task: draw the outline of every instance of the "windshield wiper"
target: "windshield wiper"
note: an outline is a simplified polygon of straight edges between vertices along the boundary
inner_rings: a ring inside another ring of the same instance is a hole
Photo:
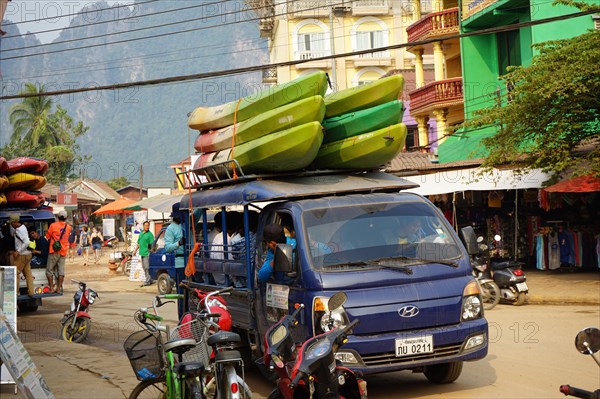
[[[376,264],[380,264],[377,262],[388,261],[405,261],[415,263],[436,263],[445,265],[450,266],[454,268],[458,268],[458,263],[454,261],[446,260],[434,260],[426,259],[412,258],[404,256],[398,256],[396,257],[387,257],[370,260],[369,262],[373,262]]]

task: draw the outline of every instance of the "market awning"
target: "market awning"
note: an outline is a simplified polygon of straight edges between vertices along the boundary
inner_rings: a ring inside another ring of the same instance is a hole
[[[92,213],[96,215],[111,214],[115,214],[132,213],[132,210],[125,210],[124,208],[133,204],[136,201],[131,200],[121,197],[121,198],[105,205],[104,205]]]
[[[545,191],[550,192],[561,192],[559,193],[577,192],[581,193],[586,192],[593,192],[600,191],[600,178],[596,178],[591,175],[586,175],[564,180],[558,183],[548,187],[544,188]]]
[[[481,168],[470,168],[466,169],[450,170],[430,174],[413,176],[407,176],[404,178],[419,185],[420,187],[404,190],[424,195],[430,195],[445,194],[454,192],[473,191],[512,190],[517,189],[541,188],[544,182],[549,179],[550,176],[538,169],[531,170],[524,174],[519,175],[512,170],[504,170],[494,169],[490,172],[483,172]]]
[[[168,213],[172,212],[172,208],[173,204],[181,202],[182,195],[169,195],[160,193],[161,194],[141,200],[125,208],[126,210],[137,211],[148,209],[150,209],[160,213]]]

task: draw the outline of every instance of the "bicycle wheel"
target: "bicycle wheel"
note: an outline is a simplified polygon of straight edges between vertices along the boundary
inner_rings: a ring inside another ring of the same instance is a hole
[[[488,281],[481,284],[484,309],[489,310],[495,307],[500,301],[500,290],[498,286],[494,281]]]
[[[162,377],[158,379],[152,379],[143,381],[138,384],[134,389],[130,395],[128,399],[138,399],[136,398],[145,399],[166,399],[167,395],[166,382],[166,377]]]

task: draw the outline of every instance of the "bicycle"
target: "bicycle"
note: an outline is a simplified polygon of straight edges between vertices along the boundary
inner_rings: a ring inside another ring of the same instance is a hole
[[[130,399],[149,397],[158,397],[170,399],[191,398],[204,398],[202,383],[202,376],[208,363],[208,351],[204,351],[205,361],[200,360],[184,361],[184,354],[191,352],[198,349],[202,353],[202,348],[206,348],[206,339],[208,332],[205,325],[198,319],[176,326],[168,341],[163,343],[163,335],[169,336],[169,328],[162,325],[163,317],[158,314],[157,308],[176,300],[183,299],[183,295],[176,294],[156,295],[151,306],[155,313],[149,313],[147,308],[143,308],[136,311],[134,318],[143,329],[130,335],[124,342],[124,348],[137,378],[141,381],[134,389],[130,395]],[[170,301],[162,302],[162,298]]]
[[[122,251],[121,254],[121,259],[119,265],[124,275],[125,275],[129,274],[131,269],[132,253],[131,251]]]
[[[193,289],[187,285],[182,283],[181,285],[196,294],[198,301],[195,312],[186,318],[199,317],[209,326],[208,330],[212,333],[205,342],[213,348],[210,365],[210,375],[206,375],[204,381],[204,393],[208,398],[221,399],[240,399],[252,397],[252,392],[244,380],[244,364],[241,353],[235,349],[242,339],[238,334],[231,331],[231,318],[225,302],[221,295],[229,295],[234,287],[229,287],[207,293]],[[182,320],[186,320],[185,314]],[[237,373],[241,371],[241,376]]]

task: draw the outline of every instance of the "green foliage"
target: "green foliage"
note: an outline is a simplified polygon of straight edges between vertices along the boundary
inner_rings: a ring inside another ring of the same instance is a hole
[[[27,97],[21,102],[13,105],[9,111],[9,120],[14,129],[10,142],[0,149],[0,153],[8,159],[22,156],[42,158],[48,161],[49,169],[46,176],[49,182],[56,184],[66,181],[71,176],[72,168],[75,163],[90,159],[81,155],[77,139],[85,134],[88,129],[82,122],[75,123],[64,108],[57,106],[56,111],[52,112],[53,103],[49,97]],[[26,83],[24,93],[44,93],[44,87],[37,88],[34,84]]]
[[[116,190],[123,187],[128,186],[130,183],[126,177],[122,176],[120,177],[111,179],[105,182],[113,189]]]
[[[487,168],[509,163],[520,164],[527,168],[540,168],[546,171],[561,172],[568,169],[577,174],[591,172],[600,177],[600,75],[597,70],[600,63],[600,31],[592,31],[580,36],[564,40],[552,41],[536,45],[540,52],[529,67],[513,67],[503,78],[509,86],[515,87],[510,93],[510,100],[502,106],[481,110],[470,120],[465,122],[462,127],[473,128],[495,125],[501,127],[496,135],[482,141],[489,153],[483,164]]]

